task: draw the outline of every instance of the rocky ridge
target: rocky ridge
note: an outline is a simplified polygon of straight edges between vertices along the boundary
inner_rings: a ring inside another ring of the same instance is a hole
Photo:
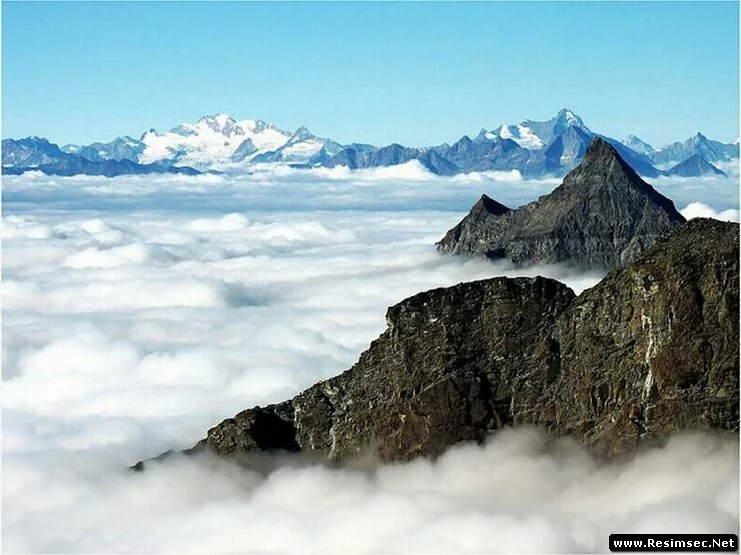
[[[577,296],[566,286],[549,278],[495,278],[427,291],[409,298],[388,309],[386,331],[370,345],[354,366],[342,374],[318,383],[285,403],[248,409],[213,427],[188,453],[208,452],[236,460],[251,453],[278,450],[306,453],[341,462],[369,449],[385,462],[440,455],[448,446],[465,440],[481,441],[503,426],[535,425],[555,436],[571,436],[605,458],[631,454],[641,443],[659,441],[678,430],[693,429],[738,433],[739,303],[739,225],[696,218],[660,240],[631,264],[611,271],[599,284]]]

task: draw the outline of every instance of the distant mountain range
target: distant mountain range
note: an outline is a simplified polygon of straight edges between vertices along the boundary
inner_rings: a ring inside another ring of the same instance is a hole
[[[118,137],[107,143],[97,142],[87,145],[65,145],[61,147],[42,138],[6,139],[2,141],[2,173],[18,174],[33,170],[55,175],[115,175],[149,173],[179,173],[194,174],[205,171],[245,172],[257,164],[284,164],[301,168],[346,166],[352,169],[391,166],[415,160],[432,173],[446,175],[479,171],[518,171],[525,177],[563,176],[578,164],[593,138],[600,137],[613,146],[626,161],[642,176],[676,175],[688,177],[724,173],[713,164],[728,162],[739,158],[739,145],[713,141],[700,133],[682,142],[676,142],[657,150],[634,135],[620,141],[591,131],[572,110],[564,109],[547,121],[527,120],[515,125],[502,125],[492,130],[483,129],[473,139],[466,135],[454,143],[420,148],[406,147],[396,143],[382,147],[358,143],[343,145],[330,139],[317,137],[303,126],[291,133],[260,120],[236,120],[225,114],[204,117],[194,123],[184,123],[162,134],[151,128],[138,139],[127,136]]]

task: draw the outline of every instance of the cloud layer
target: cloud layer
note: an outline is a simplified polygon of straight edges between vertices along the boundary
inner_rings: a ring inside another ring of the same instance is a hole
[[[719,486],[738,477],[736,447],[713,438],[686,437],[622,466],[602,467],[571,445],[548,451],[535,431],[499,435],[484,447],[460,446],[438,461],[360,470],[337,470],[293,459],[288,467],[264,476],[209,460],[176,460],[138,476],[123,470],[136,460],[193,444],[210,426],[248,406],[284,400],[318,380],[347,369],[385,326],[385,308],[420,290],[499,275],[549,275],[563,280],[578,292],[596,283],[600,275],[577,275],[556,266],[519,271],[506,265],[437,255],[433,246],[484,191],[514,207],[551,190],[555,181],[511,181],[513,176],[482,173],[443,180],[413,165],[386,171],[260,172],[252,176],[137,176],[125,178],[54,178],[33,174],[5,179],[3,231],[3,543],[7,552],[204,552],[280,550],[361,551],[604,551],[608,532],[671,525],[726,531],[738,518],[737,489]],[[733,181],[714,181],[701,192],[681,182],[664,183],[690,198],[685,215],[706,215],[691,202],[703,202],[712,213],[738,215],[738,192]]]

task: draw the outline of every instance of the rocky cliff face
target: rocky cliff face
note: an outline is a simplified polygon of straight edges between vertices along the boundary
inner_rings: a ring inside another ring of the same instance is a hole
[[[657,243],[634,263],[613,271],[596,286],[577,297],[563,284],[546,278],[494,278],[420,293],[388,309],[388,328],[347,372],[315,385],[285,403],[247,410],[213,428],[190,452],[209,451],[225,457],[273,449],[307,452],[341,462],[369,448],[384,460],[406,460],[419,455],[437,455],[459,440],[482,440],[502,426],[529,424],[540,426],[556,436],[569,435],[607,457],[631,453],[641,442],[659,440],[680,429],[711,429],[726,432],[738,432],[739,304],[739,225],[708,220],[693,220]],[[489,211],[492,207],[483,202],[480,209]]]
[[[664,234],[685,221],[669,199],[663,196],[640,178],[611,145],[597,137],[590,145],[581,164],[564,178],[564,182],[551,193],[528,205],[498,213],[474,210],[438,243],[438,250],[444,253],[468,255],[483,255],[493,259],[508,259],[519,265],[562,263],[586,267],[613,268],[631,261]]]

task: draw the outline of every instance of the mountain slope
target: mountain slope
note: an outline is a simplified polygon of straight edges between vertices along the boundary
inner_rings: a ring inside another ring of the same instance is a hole
[[[311,133],[307,128],[302,126],[282,145],[277,149],[257,154],[252,160],[254,163],[281,162],[310,166],[319,165],[325,163],[334,155],[340,152],[344,148],[340,144],[325,138],[320,138]]]
[[[102,143],[98,142],[82,147],[71,145],[64,146],[62,150],[75,154],[92,161],[117,160],[115,161],[126,160],[137,162],[145,148],[145,144],[138,140],[128,136],[124,136],[115,139],[108,143]]]
[[[708,162],[700,154],[696,154],[674,166],[666,172],[669,175],[687,177],[696,177],[706,175],[717,175],[727,177],[727,174]]]
[[[671,201],[657,192],[640,178],[611,145],[599,138],[594,138],[580,165],[566,176],[562,184],[549,194],[530,204],[498,214],[473,210],[460,224],[448,232],[438,244],[439,252],[452,254],[483,255],[493,259],[506,258],[519,265],[562,263],[588,267],[610,268],[624,264],[651,245],[660,236],[685,221]]]
[[[655,151],[653,147],[633,134],[629,134],[623,142],[623,144],[630,148],[634,151],[647,156],[651,157]]]

